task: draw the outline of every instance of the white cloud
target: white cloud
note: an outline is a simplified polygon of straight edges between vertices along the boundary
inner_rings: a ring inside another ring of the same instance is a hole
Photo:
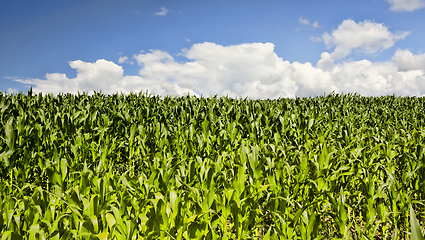
[[[313,67],[309,62],[302,64],[303,63],[294,62],[291,66],[290,77],[295,83],[297,87],[296,95],[301,96],[320,95],[320,94],[332,92],[332,91],[339,92],[338,86],[333,83],[332,76],[330,73],[319,68]]]
[[[401,95],[421,96],[425,94],[425,70],[413,70],[401,71],[398,67],[393,56],[393,61],[385,62],[379,62],[373,63],[367,60],[345,62],[336,64],[329,53],[324,52],[316,67],[332,74],[331,75],[332,81],[337,87],[340,92],[348,93],[349,92],[355,92],[369,96],[376,96],[392,94]]]
[[[300,23],[306,25],[310,25],[309,20],[305,19],[304,20],[301,16],[299,19],[299,21]]]
[[[14,79],[18,81],[33,86],[33,92],[66,92],[77,93],[77,91],[93,93],[93,90],[109,93],[121,92],[125,93],[142,91],[160,95],[185,95],[189,93],[196,96],[224,95],[266,99],[271,98],[319,95],[332,92],[356,93],[375,96],[391,94],[420,96],[425,94],[425,73],[423,61],[424,55],[413,55],[408,51],[398,50],[390,62],[374,63],[367,60],[336,63],[331,54],[324,52],[315,67],[309,62],[304,63],[283,61],[274,51],[274,43],[249,43],[237,45],[225,46],[207,42],[193,45],[190,49],[184,49],[181,54],[189,60],[181,63],[175,61],[169,53],[159,50],[153,50],[133,56],[141,67],[139,76],[124,76],[122,67],[112,62],[101,59],[93,63],[78,61],[70,62],[70,66],[77,70],[77,77],[69,78],[64,74],[57,73],[47,74],[45,79]],[[412,60],[414,68],[405,68]]]
[[[160,12],[156,12],[155,15],[164,16],[166,16],[169,10],[164,7],[159,8],[162,10]]]
[[[139,54],[133,55],[133,58],[137,61],[139,65],[148,65],[152,63],[159,62],[167,62],[172,61],[174,60],[172,56],[166,52],[164,52],[160,50],[155,50],[149,49],[150,53],[146,53],[145,55],[144,51],[141,51],[141,54]]]
[[[16,89],[8,88],[6,91],[7,94],[18,93],[18,90]]]
[[[396,63],[399,70],[402,71],[416,70],[425,69],[425,54],[413,55],[413,53],[407,50],[397,50],[393,57],[392,56],[392,61]]]
[[[387,27],[382,24],[373,22],[366,20],[362,22],[358,23],[350,19],[348,19],[343,21],[336,30],[333,30],[332,34],[325,33],[323,36],[324,43],[329,48],[335,47],[334,51],[330,55],[336,59],[341,59],[352,53],[353,50],[357,50],[366,53],[373,53],[387,49],[388,49],[394,45],[395,41],[403,39],[411,32],[390,33]]]
[[[120,64],[126,63],[132,65],[135,63],[132,61],[131,62],[127,56],[122,56],[124,57],[120,57],[118,61],[119,65]]]
[[[122,56],[124,57],[120,57],[118,63],[120,64],[125,63],[128,59],[128,57],[126,56]]]
[[[55,73],[46,74],[45,79],[13,79],[32,87],[35,93],[41,92],[58,94],[59,93],[70,93],[87,92],[90,94],[102,90],[103,93],[115,93],[119,92],[128,93],[148,90],[153,93],[161,95],[183,95],[189,93],[195,95],[195,93],[189,89],[179,87],[168,82],[159,82],[155,79],[151,79],[147,80],[140,76],[124,76],[122,67],[110,61],[100,59],[93,63],[85,62],[79,60],[70,62],[70,66],[78,72],[76,78],[68,78],[65,74]]]
[[[318,22],[319,21],[313,22],[315,23],[310,24],[310,21],[307,19],[305,19],[301,17],[300,16],[299,21],[300,23],[304,25],[312,26],[314,28],[323,27],[319,25]]]
[[[281,76],[285,74],[290,64],[277,56],[274,52],[274,45],[271,43],[260,43],[244,44],[229,46],[223,46],[212,43],[207,42],[193,45],[190,49],[184,49],[181,54],[191,61],[182,64],[174,61],[170,55],[160,51],[138,55],[135,59],[155,59],[151,54],[155,54],[157,61],[147,64],[143,61],[144,67],[140,71],[140,75],[147,79],[157,79],[161,81],[171,80],[175,83],[188,88],[205,95],[226,94],[235,95],[233,94],[241,95],[248,94],[253,97],[261,97],[263,91],[268,91],[268,94],[278,97],[279,95],[288,96],[292,96],[294,91],[290,86],[294,87],[293,82],[288,78],[284,78],[278,83],[271,84],[265,79],[275,75]],[[262,88],[261,78],[266,83],[272,91]]]
[[[315,37],[314,36],[310,37],[311,41],[316,42],[323,42],[323,39],[319,37]]]
[[[311,25],[314,29],[315,28],[321,27],[318,23],[318,21],[317,21],[315,22]]]
[[[397,11],[407,11],[411,12],[418,9],[425,7],[425,1],[423,0],[386,0],[390,5],[390,10]]]
[[[55,93],[64,92],[77,93],[78,91],[91,92],[102,89],[104,91],[108,91],[112,85],[118,82],[123,76],[123,70],[121,66],[119,66],[112,62],[100,59],[93,63],[84,62],[80,60],[70,62],[71,68],[76,69],[77,73],[76,78],[69,79],[65,74],[53,73],[46,74],[46,80],[38,79],[33,79],[15,80],[25,84],[36,85],[32,88],[34,92],[50,92]]]

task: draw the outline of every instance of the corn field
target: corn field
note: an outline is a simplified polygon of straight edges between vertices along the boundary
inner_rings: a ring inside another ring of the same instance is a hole
[[[413,235],[410,218],[415,214],[420,226],[415,225],[419,236],[425,225],[425,98],[388,96],[378,97],[365,97],[354,94],[334,94],[305,98],[265,100],[237,99],[226,97],[161,97],[141,93],[105,95],[101,93],[73,95],[69,94],[51,95],[33,94],[31,90],[26,94],[0,94],[0,239],[274,239],[411,239]]]

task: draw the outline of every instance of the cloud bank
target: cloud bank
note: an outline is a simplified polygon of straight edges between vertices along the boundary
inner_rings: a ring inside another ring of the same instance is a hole
[[[392,94],[421,96],[425,94],[425,54],[414,54],[407,50],[397,50],[390,61],[384,62],[372,62],[368,60],[354,61],[341,61],[355,50],[368,54],[378,52],[392,47],[394,42],[405,38],[409,32],[391,33],[384,25],[368,21],[357,23],[351,20],[346,20],[330,34],[326,33],[322,36],[326,46],[334,51],[323,52],[319,61],[315,64],[309,63],[291,62],[284,60],[275,53],[273,43],[249,43],[225,46],[209,42],[195,44],[189,49],[183,49],[180,55],[188,59],[182,63],[177,61],[167,52],[154,49],[131,56],[140,66],[139,76],[125,76],[122,67],[110,61],[100,59],[92,63],[78,60],[70,62],[70,66],[78,72],[76,78],[68,78],[65,74],[55,73],[47,74],[45,79],[14,79],[24,84],[33,86],[33,92],[71,93],[100,91],[111,94],[116,93],[143,92],[148,91],[156,95],[175,95],[179,96],[188,94],[200,96],[225,95],[232,97],[248,97],[256,99],[320,95],[332,92],[341,93],[357,93],[369,96],[375,96]],[[345,37],[352,34],[356,36]]]

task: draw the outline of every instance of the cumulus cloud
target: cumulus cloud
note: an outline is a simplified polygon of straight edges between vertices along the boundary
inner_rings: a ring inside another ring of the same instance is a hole
[[[407,50],[397,50],[393,57],[392,56],[392,61],[395,62],[399,70],[401,71],[418,70],[425,69],[425,54],[421,54],[415,55],[411,52]]]
[[[142,54],[134,56],[138,62],[144,66],[139,73],[143,77],[149,79],[157,79],[161,81],[170,80],[180,86],[192,89],[197,93],[207,95],[223,94],[236,95],[241,95],[248,94],[253,97],[261,97],[265,91],[269,95],[277,96],[282,95],[287,96],[293,94],[295,87],[288,77],[285,78],[285,73],[290,65],[288,61],[284,61],[274,53],[274,44],[270,43],[256,43],[227,46],[222,46],[214,43],[207,42],[193,45],[190,49],[183,49],[182,55],[191,61],[184,63],[176,63],[169,54],[161,51],[151,51],[151,53]],[[274,82],[269,79],[276,75],[283,76],[279,82]],[[269,86],[262,89],[263,85]],[[153,63],[151,59],[157,59]],[[263,80],[264,84],[260,82]]]
[[[124,56],[122,57],[120,57],[118,63],[120,64],[125,63],[128,59],[128,57]]]
[[[405,32],[391,33],[385,25],[367,20],[357,23],[350,19],[348,19],[343,21],[339,27],[330,34],[327,33],[323,34],[323,38],[325,45],[329,48],[335,47],[334,51],[331,54],[333,58],[340,59],[345,57],[352,53],[353,50],[357,50],[366,53],[373,53],[387,49],[393,46],[396,41],[403,39],[411,33],[409,32]]]
[[[56,73],[47,73],[45,79],[14,79],[14,80],[33,87],[33,91],[36,93],[40,92],[57,94],[62,93],[71,93],[75,94],[79,92],[85,92],[92,94],[96,91],[101,91],[108,94],[117,93],[126,93],[144,91],[148,90],[156,94],[163,95],[184,95],[189,93],[195,96],[195,93],[190,89],[178,87],[178,85],[172,84],[166,81],[160,82],[155,79],[145,79],[140,76],[124,76],[122,67],[110,61],[100,59],[93,63],[85,62],[79,60],[70,62],[70,66],[78,72],[76,78],[68,78],[66,74]]]
[[[156,12],[155,15],[164,16],[166,16],[169,10],[164,7],[159,8],[162,10],[160,12]]]
[[[100,59],[93,63],[84,62],[80,60],[70,62],[70,67],[77,70],[77,74],[76,78],[69,79],[65,74],[57,73],[52,73],[46,74],[46,80],[38,79],[33,79],[15,80],[25,84],[36,85],[32,88],[34,92],[50,92],[54,93],[65,92],[77,93],[78,91],[93,92],[93,90],[104,89],[108,89],[123,76],[123,70],[121,66],[119,66],[112,62]]]
[[[363,95],[374,96],[393,94],[404,96],[423,96],[425,93],[425,70],[407,70],[399,68],[399,64],[394,61],[398,58],[392,58],[392,61],[384,62],[372,62],[367,60],[344,62],[335,64],[334,61],[329,53],[323,53],[321,58],[316,66],[331,74],[333,82],[338,88],[340,92],[356,92]],[[412,57],[414,58],[418,55],[414,55]]]
[[[386,0],[390,5],[390,10],[397,11],[407,11],[411,12],[418,9],[425,7],[425,0]]]
[[[141,65],[140,76],[124,76],[122,67],[112,62],[101,59],[93,63],[78,61],[70,62],[70,66],[77,70],[77,77],[69,78],[64,74],[57,73],[47,74],[45,79],[17,79],[17,81],[33,86],[33,92],[69,92],[74,93],[81,91],[92,93],[94,89],[106,93],[147,91],[160,95],[184,95],[188,94],[200,96],[221,95],[248,97],[258,99],[319,95],[334,91],[338,93],[356,92],[363,95],[374,96],[391,94],[420,96],[425,94],[425,73],[423,61],[424,55],[415,55],[405,50],[400,50],[395,53],[391,61],[379,63],[374,63],[367,60],[336,63],[331,54],[326,52],[322,53],[321,58],[315,66],[309,62],[304,63],[283,61],[274,51],[274,43],[249,43],[237,45],[224,46],[208,42],[193,45],[190,49],[184,49],[181,54],[189,60],[185,62],[176,62],[169,53],[159,50],[152,50],[132,56]],[[415,62],[414,67],[407,68],[411,61]]]
[[[144,54],[144,51],[141,51],[141,54],[137,54],[133,55],[133,58],[137,61],[139,65],[148,65],[152,63],[159,62],[167,62],[172,61],[174,60],[172,56],[169,53],[161,51],[162,50],[157,50],[149,49],[150,53],[148,53]]]

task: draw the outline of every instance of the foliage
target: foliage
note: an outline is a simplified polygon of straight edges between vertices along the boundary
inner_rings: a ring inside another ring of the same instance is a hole
[[[37,95],[27,94],[0,95],[0,239],[369,239],[410,238],[410,212],[414,213],[423,227],[425,216],[425,98],[388,96],[378,97],[364,97],[353,94],[344,95],[333,94],[308,98],[264,100],[236,99],[225,97],[196,98],[192,96],[163,98],[146,94],[106,95],[99,93],[90,96],[86,94]],[[415,225],[415,234],[420,234],[420,225]]]

